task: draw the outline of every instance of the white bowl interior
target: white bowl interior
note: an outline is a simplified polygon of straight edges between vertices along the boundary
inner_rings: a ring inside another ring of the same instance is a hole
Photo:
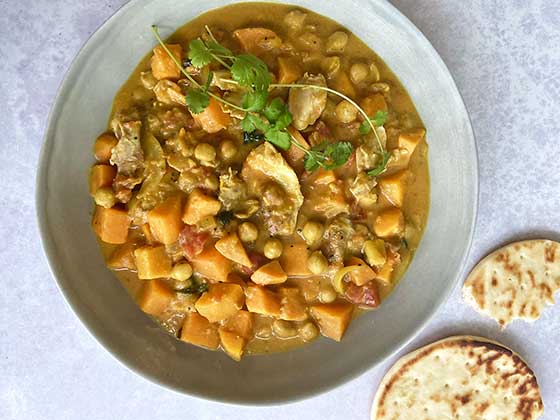
[[[210,352],[179,342],[165,333],[137,308],[111,272],[105,267],[90,225],[92,205],[86,188],[93,140],[105,127],[113,97],[140,60],[156,44],[149,28],[155,22],[166,37],[179,26],[207,10],[229,4],[229,0],[195,0],[131,1],[98,30],[81,51],[68,73],[53,107],[37,180],[37,207],[44,246],[58,284],[75,312],[96,338],[123,363],[145,377],[181,392],[222,401],[255,404],[278,403],[306,397],[333,387],[363,372],[406,344],[430,318],[448,295],[460,275],[471,240],[477,202],[477,168],[474,138],[464,105],[449,72],[431,45],[409,21],[385,1],[340,0],[335,2],[296,0],[292,2],[336,20],[351,30],[379,54],[407,88],[427,128],[431,179],[431,210],[427,229],[413,263],[396,290],[380,309],[354,320],[341,344],[323,338],[292,352],[245,358],[238,364],[220,352]]]

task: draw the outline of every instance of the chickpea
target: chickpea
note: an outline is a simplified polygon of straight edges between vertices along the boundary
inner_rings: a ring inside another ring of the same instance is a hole
[[[196,159],[203,162],[209,162],[213,161],[216,157],[216,152],[215,147],[207,143],[200,143],[195,147],[194,154]]]
[[[302,339],[307,342],[312,340],[316,338],[318,334],[318,329],[315,324],[311,322],[306,322],[301,328],[299,333]]]
[[[294,30],[298,30],[302,28],[307,15],[307,14],[302,12],[298,10],[291,10],[284,18],[284,22],[290,29]]]
[[[337,31],[330,35],[327,41],[326,46],[327,53],[338,53],[343,52],[345,48],[348,41],[348,36],[345,32]]]
[[[224,140],[220,145],[220,152],[223,158],[226,159],[230,159],[234,157],[236,155],[237,151],[237,147],[233,141],[229,140]]]
[[[321,48],[321,38],[317,35],[311,32],[307,32],[299,36],[299,40],[303,45],[305,48],[312,51],[317,50]]]
[[[333,287],[330,285],[324,285],[326,286],[322,287],[319,293],[319,300],[323,303],[330,303],[336,300],[337,296],[337,294]]]
[[[320,239],[323,235],[324,228],[322,224],[318,222],[309,221],[303,226],[302,234],[304,238],[308,245],[312,245],[313,244]]]
[[[203,183],[204,188],[205,188],[212,191],[217,191],[219,187],[219,181],[217,176],[213,174],[210,174],[210,175],[204,178]]]
[[[192,275],[193,271],[191,266],[189,263],[183,262],[184,263],[179,263],[173,266],[171,273],[171,277],[175,280],[183,282],[190,278]]]
[[[358,110],[353,105],[346,101],[342,101],[335,107],[335,113],[338,120],[342,123],[349,123],[355,120],[357,116]]]
[[[356,63],[351,66],[350,71],[350,77],[352,82],[356,84],[358,84],[362,82],[367,78],[369,74],[369,70],[367,65],[363,63]]]
[[[270,325],[262,325],[257,328],[255,332],[255,336],[260,339],[267,339],[271,337],[272,333],[272,331]]]
[[[365,254],[366,260],[369,265],[375,266],[379,266],[384,264],[387,258],[386,254],[385,243],[382,239],[376,239],[374,240],[368,240],[364,242],[363,249],[363,253]]]
[[[288,338],[295,337],[298,333],[297,329],[294,326],[292,322],[278,319],[275,319],[272,324],[272,330],[277,337],[282,338]]]
[[[319,251],[314,251],[309,257],[307,263],[308,268],[312,273],[317,275],[323,273],[328,267],[328,262],[325,256]]]
[[[114,193],[111,187],[102,187],[97,189],[93,196],[94,200],[96,204],[105,208],[110,208],[114,206],[116,202],[116,198]]]
[[[258,229],[256,225],[250,222],[243,222],[238,228],[238,233],[240,238],[242,242],[248,243],[256,241],[258,237]]]
[[[274,238],[272,239],[267,240],[264,246],[264,255],[269,259],[276,259],[280,257],[283,251],[283,245],[281,241],[277,239]]]
[[[340,57],[336,56],[331,56],[333,57],[328,57],[324,58],[321,62],[321,68],[322,70],[329,78],[334,76],[340,69],[341,66]]]

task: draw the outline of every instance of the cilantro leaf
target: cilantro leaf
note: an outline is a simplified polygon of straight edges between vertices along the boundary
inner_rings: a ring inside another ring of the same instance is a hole
[[[220,44],[212,40],[211,40],[207,42],[207,49],[213,54],[221,56],[233,57],[233,55],[231,51]]]
[[[381,155],[381,159],[375,168],[371,169],[366,173],[370,176],[377,176],[384,172],[386,168],[388,162],[391,155],[389,152],[383,152]]]
[[[385,124],[386,121],[389,114],[385,111],[377,111],[374,116],[369,119],[375,127],[379,127]],[[371,131],[371,127],[367,120],[362,122],[359,128],[360,134],[365,135]]]
[[[231,69],[232,78],[242,86],[248,87],[252,87],[257,91],[267,91],[271,81],[271,76],[265,63],[254,55],[243,54],[233,58],[233,62]]]
[[[191,61],[192,66],[199,68],[203,67],[208,64],[212,61],[212,56],[210,52],[201,39],[196,39],[189,42],[189,48],[188,57]]]
[[[291,145],[291,139],[289,134],[285,131],[279,130],[276,126],[271,126],[265,130],[265,139],[274,145],[283,150],[288,150]]]
[[[261,119],[259,115],[254,114],[250,113],[246,113],[245,117],[241,123],[241,128],[246,132],[250,133],[256,130],[264,131],[268,128],[268,124]]]
[[[204,91],[207,92],[212,82],[214,74],[213,72],[209,72],[206,83],[205,83],[204,87]]]
[[[248,92],[244,95],[242,103],[243,108],[250,112],[254,112],[261,111],[265,107],[268,96],[268,91],[257,91],[255,92]]]
[[[314,154],[306,154],[304,160],[304,167],[306,171],[311,172],[315,171],[315,170],[319,169],[320,165],[316,158]]]
[[[345,164],[348,160],[353,150],[353,145],[349,142],[342,141],[333,143],[323,142],[313,147],[311,150],[307,151],[304,162],[305,169],[312,172],[320,167],[322,167],[328,170],[337,168]]]
[[[209,104],[209,97],[208,93],[200,89],[188,89],[186,96],[186,103],[190,110],[194,114],[198,114],[204,111],[204,110]]]
[[[388,112],[384,111],[378,110],[375,114],[372,120],[373,124],[377,127],[384,125],[386,121],[388,116]]]
[[[290,125],[293,119],[291,114],[286,104],[279,98],[275,98],[264,108],[263,113],[266,118],[273,124],[274,124],[277,129],[282,130]]]

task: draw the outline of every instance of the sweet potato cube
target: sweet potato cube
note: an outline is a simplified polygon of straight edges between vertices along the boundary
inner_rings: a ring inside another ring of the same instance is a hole
[[[114,208],[105,208],[100,206],[96,206],[92,222],[94,231],[103,242],[114,244],[121,244],[127,241],[129,227],[131,222],[130,218],[125,210]]]
[[[424,139],[425,133],[425,129],[419,129],[408,132],[400,134],[398,138],[397,144],[399,149],[407,152],[401,156],[398,162],[399,166],[407,167],[410,159],[419,143]]]
[[[223,111],[219,102],[215,98],[210,98],[209,105],[201,113],[195,114],[191,113],[194,119],[202,129],[208,133],[215,133],[227,127],[232,122],[229,114]]]
[[[241,277],[241,276],[234,272],[232,272],[228,274],[227,279],[227,283],[231,283],[240,285],[243,289],[244,291],[247,286],[247,283]]]
[[[284,283],[288,277],[278,261],[274,260],[262,266],[258,269],[252,274],[251,279],[254,283],[261,285],[266,285]]]
[[[278,73],[277,75],[278,83],[283,84],[288,84],[293,83],[299,79],[303,74],[301,66],[297,59],[294,57],[278,57],[277,61],[278,63]]]
[[[331,83],[330,82],[328,86],[338,91],[351,98],[354,98],[356,95],[356,91],[349,77],[346,72],[342,71],[337,71],[336,75]]]
[[[252,27],[248,28],[243,28],[234,31],[233,35],[238,41],[244,51],[253,54],[258,55],[263,52],[270,49],[275,46],[281,44],[281,40],[275,32],[269,29],[260,27]]]
[[[158,80],[167,79],[175,80],[180,78],[181,74],[180,70],[161,45],[157,45],[153,50],[153,55],[151,59],[151,68],[153,76]],[[178,62],[181,63],[182,57],[182,47],[178,44],[166,44],[167,47]]]
[[[235,332],[229,331],[223,328],[219,328],[219,335],[222,347],[225,352],[233,359],[240,362],[245,346],[246,340]]]
[[[247,309],[251,312],[260,314],[262,315],[278,317],[281,311],[281,304],[280,297],[276,294],[260,286],[254,285],[249,285],[245,291]]]
[[[277,292],[281,299],[281,308],[279,318],[284,320],[293,321],[303,321],[308,318],[304,301],[302,295],[297,287],[280,287]]]
[[[196,301],[195,306],[199,313],[211,322],[218,322],[229,318],[237,313],[243,306],[245,299],[243,289],[238,284],[224,283],[218,283],[216,284],[210,284],[207,292],[203,293],[201,297]]]
[[[382,178],[378,179],[378,184],[381,192],[387,199],[391,204],[397,207],[402,207],[404,201],[405,193],[405,188],[408,172],[406,171],[400,171],[393,174],[386,176]]]
[[[168,255],[164,246],[145,246],[138,248],[134,251],[135,261],[139,279],[151,279],[168,277],[170,275],[172,267],[172,262],[170,256]]]
[[[288,245],[290,246],[285,246],[282,254],[280,258],[280,263],[285,272],[289,276],[306,276],[312,274],[308,269],[307,264],[309,253],[307,246],[304,242]]]
[[[348,275],[351,281],[358,286],[361,286],[376,278],[376,274],[374,270],[371,269],[369,265],[365,263],[361,258],[353,257],[348,260],[347,266],[357,265],[361,268],[351,271]]]
[[[90,194],[93,195],[99,188],[104,187],[110,187],[116,174],[116,170],[113,166],[102,164],[92,166],[90,174]]]
[[[208,216],[214,216],[221,210],[221,202],[215,198],[205,194],[200,188],[195,188],[189,195],[184,210],[182,218],[183,222],[190,225],[195,225],[199,223]]]
[[[385,99],[383,95],[379,93],[375,93],[363,99],[360,105],[365,112],[368,116],[373,117],[379,111],[387,111],[388,107]]]
[[[375,219],[374,224],[374,231],[377,236],[384,238],[399,236],[403,232],[404,228],[404,219],[403,214],[401,210],[397,208],[390,208],[379,213]]]
[[[210,246],[194,257],[191,262],[195,272],[207,278],[211,281],[218,282],[228,282],[228,276],[232,270],[232,262],[218,252],[214,246]]]
[[[250,312],[243,310],[239,310],[236,314],[231,317],[224,323],[223,327],[224,329],[235,333],[243,338],[248,339],[252,336],[253,328],[253,316]]]
[[[180,233],[183,227],[183,223],[181,219],[182,213],[182,199],[181,195],[177,194],[172,196],[149,211],[147,216],[150,230],[155,240],[164,244],[171,244],[177,241]]]
[[[135,245],[132,243],[126,243],[119,246],[115,249],[111,255],[107,260],[107,266],[112,269],[121,269],[136,270],[134,254]]]
[[[219,347],[220,340],[216,326],[211,324],[207,319],[195,312],[188,312],[182,326],[180,339],[186,342],[202,347],[214,350]]]
[[[216,242],[215,247],[222,255],[232,261],[242,265],[246,267],[250,267],[253,265],[247,254],[247,253],[243,245],[236,232],[233,232],[226,235]]]
[[[161,280],[150,280],[145,282],[140,296],[138,304],[143,311],[152,315],[157,316],[161,314],[167,307],[174,296],[174,294],[170,288]]]
[[[111,133],[104,133],[99,136],[96,140],[94,146],[94,155],[96,159],[99,163],[108,163],[111,157],[113,147],[116,146],[118,141],[115,136]]]
[[[319,304],[311,306],[311,313],[319,325],[320,330],[323,335],[337,341],[340,341],[352,317],[353,309],[353,305],[347,302],[340,301],[327,304]]]

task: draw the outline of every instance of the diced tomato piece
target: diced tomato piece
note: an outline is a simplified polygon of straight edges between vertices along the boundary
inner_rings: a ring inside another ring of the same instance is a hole
[[[190,260],[194,258],[197,255],[201,253],[204,248],[210,237],[210,234],[206,232],[199,232],[195,226],[189,225],[185,225],[179,236],[179,243],[182,248],[186,258]]]
[[[252,263],[252,267],[247,267],[243,266],[240,268],[242,273],[243,273],[250,276],[251,275],[259,268],[268,262],[268,259],[262,255],[258,253],[252,251],[248,251],[247,253],[249,258]]]
[[[351,303],[374,308],[380,305],[380,299],[377,284],[375,281],[371,281],[362,286],[357,286],[353,283],[349,283],[345,292],[346,296]]]

